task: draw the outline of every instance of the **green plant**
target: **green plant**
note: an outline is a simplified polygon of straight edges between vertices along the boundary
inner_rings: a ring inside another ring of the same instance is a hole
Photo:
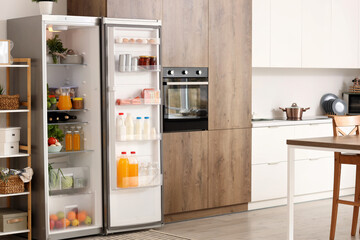
[[[1,84],[0,85],[0,95],[4,95],[5,94],[5,90]]]
[[[0,180],[5,181],[3,182],[7,183],[8,179],[11,175],[11,171],[10,173],[9,169],[5,168],[0,168]]]
[[[46,1],[57,2],[57,0],[32,0],[32,2],[38,2],[36,3]]]
[[[53,61],[55,63],[57,63],[57,56],[64,57],[66,56],[64,55],[68,49],[63,47],[63,44],[60,38],[59,39],[59,35],[55,35],[54,37],[47,40],[47,44],[49,51],[48,53],[52,55]]]
[[[52,137],[56,138],[59,142],[62,142],[63,140],[64,135],[62,130],[60,129],[58,125],[49,125],[48,128],[48,138]]]
[[[56,173],[56,171],[55,171],[52,165],[53,165],[53,163],[49,163],[48,166],[49,181],[49,185],[50,189],[56,189],[58,184],[60,180],[60,172],[62,176],[64,179],[65,177],[61,169],[59,168]]]

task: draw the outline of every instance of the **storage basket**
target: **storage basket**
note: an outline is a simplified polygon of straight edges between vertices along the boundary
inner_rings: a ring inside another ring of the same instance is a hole
[[[24,192],[24,183],[20,178],[19,176],[15,176],[13,175],[9,177],[6,182],[1,180],[0,181],[0,194],[8,194],[19,193]]]
[[[18,94],[16,95],[0,95],[0,110],[12,110],[19,109],[19,104],[20,106],[19,99],[20,96]]]

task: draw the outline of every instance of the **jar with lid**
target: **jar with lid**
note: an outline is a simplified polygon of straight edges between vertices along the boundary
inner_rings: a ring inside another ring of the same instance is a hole
[[[83,109],[84,107],[84,99],[80,97],[75,97],[77,98],[73,98],[73,100],[72,105],[73,109]]]
[[[157,57],[155,56],[151,56],[149,57],[150,59],[150,65],[157,65]]]
[[[139,66],[149,66],[150,64],[150,57],[148,56],[140,56],[138,63]]]

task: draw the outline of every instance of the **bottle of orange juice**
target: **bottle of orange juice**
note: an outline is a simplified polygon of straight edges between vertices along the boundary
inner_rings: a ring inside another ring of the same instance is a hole
[[[126,155],[126,152],[122,152],[119,160],[117,164],[117,187],[120,188],[125,188],[129,187],[129,161]]]
[[[61,91],[61,95],[59,96],[59,100],[57,106],[59,110],[70,110],[72,109],[72,105],[71,101],[70,92],[71,89],[66,87],[64,87],[60,88]]]
[[[137,187],[139,185],[138,182],[138,162],[135,154],[137,153],[133,151],[131,154],[129,158],[129,183],[130,187]]]
[[[73,149],[73,138],[72,131],[67,131],[65,137],[65,150],[68,151],[72,151]]]
[[[73,151],[80,151],[81,149],[81,141],[80,132],[78,131],[74,131],[73,138]]]

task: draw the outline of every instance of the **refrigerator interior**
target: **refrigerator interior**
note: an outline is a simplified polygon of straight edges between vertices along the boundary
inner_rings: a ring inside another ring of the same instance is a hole
[[[108,172],[109,209],[108,212],[109,228],[115,230],[118,228],[125,229],[133,226],[160,223],[162,219],[161,200],[162,189],[161,154],[161,104],[144,104],[143,100],[140,104],[116,104],[117,100],[124,99],[133,99],[141,95],[142,90],[150,88],[160,91],[160,67],[159,63],[160,41],[159,31],[157,28],[127,27],[122,27],[108,27],[106,32],[107,52],[108,102],[108,139],[109,143]],[[119,113],[124,113],[126,118],[130,112],[135,122],[136,117],[141,117],[142,125],[145,117],[149,117],[153,134],[151,139],[138,139],[117,141],[116,136],[116,118]],[[126,151],[128,155],[135,150],[139,166],[138,187],[122,188],[117,186],[117,163],[122,152]],[[133,68],[126,70],[120,68],[120,54],[131,54],[132,57],[147,56],[157,56],[157,64],[150,67],[144,67],[140,66],[136,69]]]
[[[60,153],[45,153],[45,164],[51,164],[52,168],[46,177],[48,182],[47,186],[47,223],[51,223],[46,227],[51,238],[61,238],[61,234],[83,230],[102,228],[102,180],[101,115],[100,46],[100,31],[99,26],[61,25],[62,32],[50,32],[47,27],[60,28],[55,24],[47,24],[46,39],[58,34],[65,48],[72,49],[83,56],[83,64],[52,64],[52,59],[48,56],[45,73],[49,89],[57,89],[63,86],[77,87],[76,96],[84,98],[84,110],[76,110],[64,111],[57,110],[50,112],[53,114],[66,113],[77,117],[77,119],[56,123],[51,123],[50,126],[58,126],[64,135],[67,130],[73,131],[78,130],[83,131],[83,148],[79,151],[65,151],[65,136],[62,142],[63,148]],[[66,220],[60,222],[62,216]]]

